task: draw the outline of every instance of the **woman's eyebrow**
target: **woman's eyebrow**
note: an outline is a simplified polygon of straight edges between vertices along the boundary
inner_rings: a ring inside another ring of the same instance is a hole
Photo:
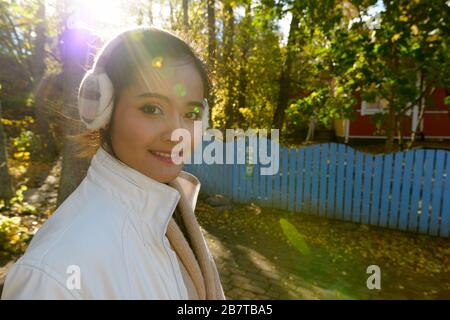
[[[192,106],[195,107],[200,106],[203,110],[204,108],[204,104],[202,102],[198,101],[191,101],[187,103],[188,106]]]
[[[161,99],[167,102],[168,103],[172,102],[171,101],[168,97],[158,93],[150,92],[146,92],[138,95],[136,96],[145,98],[152,97]],[[195,106],[193,107],[200,106],[203,110],[204,108],[204,104],[200,101],[191,101],[186,104],[189,106]]]
[[[161,99],[169,103],[170,103],[170,99],[167,97],[161,94],[152,92],[144,92],[146,93],[142,93],[138,95],[137,96],[137,97],[141,97],[145,98],[152,97]]]

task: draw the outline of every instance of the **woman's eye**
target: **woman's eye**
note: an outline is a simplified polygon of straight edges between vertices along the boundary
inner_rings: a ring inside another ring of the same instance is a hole
[[[139,109],[145,113],[150,114],[162,114],[162,109],[156,105],[151,104],[148,104],[144,105]]]
[[[201,118],[201,113],[199,112],[197,112],[193,111],[195,112],[190,112],[186,115],[188,119],[193,120],[200,120]]]
[[[191,120],[200,120],[202,116],[202,111],[200,107],[196,106],[193,110],[195,111],[187,113],[187,118]]]

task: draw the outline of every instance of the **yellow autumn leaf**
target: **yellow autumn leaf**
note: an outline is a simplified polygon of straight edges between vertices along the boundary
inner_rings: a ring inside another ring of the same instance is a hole
[[[427,41],[432,42],[436,41],[437,39],[438,41],[439,36],[436,32],[435,34],[433,34],[427,38]]]
[[[418,27],[416,25],[412,25],[411,28],[411,32],[415,35],[417,35],[419,31]]]
[[[402,33],[396,33],[391,39],[392,42],[396,42],[399,38],[400,40],[401,34]]]
[[[16,242],[20,240],[20,239],[19,235],[15,234],[10,238],[10,243],[13,244],[18,243]]]

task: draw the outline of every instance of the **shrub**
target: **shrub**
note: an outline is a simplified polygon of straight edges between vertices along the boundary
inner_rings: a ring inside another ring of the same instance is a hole
[[[20,217],[7,217],[0,214],[0,252],[8,254],[19,254],[24,252],[30,238],[28,234],[28,228],[22,225]]]

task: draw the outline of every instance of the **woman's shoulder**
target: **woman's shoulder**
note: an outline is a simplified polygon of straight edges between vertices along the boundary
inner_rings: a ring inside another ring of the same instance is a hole
[[[50,270],[57,274],[65,276],[68,269],[72,266],[86,267],[87,269],[92,270],[89,266],[107,263],[116,263],[120,256],[123,238],[123,230],[127,223],[126,214],[118,203],[100,190],[86,198],[86,190],[82,187],[76,189],[55,211],[36,233],[23,256],[15,263],[19,266],[24,266],[38,270]]]
[[[89,298],[95,290],[102,288],[102,277],[112,270],[118,274],[126,274],[126,267],[124,263],[122,236],[122,225],[98,220],[98,216],[94,214],[88,219],[83,216],[70,222],[67,227],[59,226],[50,218],[38,232],[30,244],[25,253],[13,266],[8,273],[2,298],[11,299],[70,299]],[[76,288],[78,282],[80,288]]]

